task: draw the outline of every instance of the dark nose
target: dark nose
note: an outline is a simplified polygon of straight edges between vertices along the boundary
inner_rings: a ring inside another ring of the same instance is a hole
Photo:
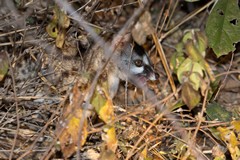
[[[159,76],[156,72],[153,71],[155,70],[151,69],[153,68],[147,65],[145,66],[144,67],[144,74],[146,77],[147,78],[151,80],[156,80],[160,77]]]
[[[150,66],[146,65],[144,67],[144,71],[146,74],[147,75],[152,73],[153,71],[153,70]]]
[[[156,79],[160,78],[159,77],[159,74],[156,72],[154,72],[155,74]]]

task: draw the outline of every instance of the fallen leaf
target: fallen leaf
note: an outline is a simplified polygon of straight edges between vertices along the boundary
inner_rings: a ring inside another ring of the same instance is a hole
[[[152,23],[151,20],[151,15],[147,10],[146,13],[145,11],[141,17],[140,17],[138,22],[135,25],[132,31],[132,35],[134,40],[140,45],[143,45],[146,41],[147,36],[150,35],[151,35],[153,28],[151,24]]]
[[[64,113],[61,121],[56,130],[56,135],[61,129],[62,131],[59,137],[59,138],[61,149],[65,158],[67,158],[74,154],[79,145],[81,146],[85,144],[88,133],[87,130],[88,123],[87,125],[87,118],[88,114],[82,108],[79,101],[80,101],[82,97],[81,93],[78,88],[76,84],[73,88],[72,99],[71,101],[70,99],[70,104],[66,107],[63,113]]]
[[[240,151],[238,147],[238,146],[240,143],[240,142],[237,138],[234,132],[234,131],[227,127],[219,127],[216,129],[220,132],[220,136],[223,141],[227,144],[227,147],[230,153],[233,160],[239,160],[240,156]]]
[[[50,37],[56,38],[56,45],[58,48],[62,48],[64,43],[66,34],[66,30],[69,26],[70,24],[70,20],[67,15],[66,15],[64,11],[63,11],[57,6],[55,6],[53,12],[54,14],[52,19],[50,23],[47,25],[46,30]]]
[[[66,32],[62,31],[60,32],[59,32],[56,38],[56,45],[58,48],[62,48],[65,40],[65,33]]]
[[[115,152],[117,148],[118,141],[116,136],[115,127],[111,126],[105,126],[104,129],[104,133],[102,135],[102,139],[106,142],[107,146],[108,149],[113,151],[115,154]]]
[[[7,55],[5,53],[1,52],[0,55],[0,81],[2,81],[7,73],[8,71],[9,66],[8,63]]]
[[[113,154],[116,151],[118,142],[115,130],[114,124],[113,122],[115,118],[114,113],[113,104],[108,92],[108,88],[107,83],[106,81],[99,84],[98,84],[95,90],[95,92],[91,101],[92,106],[94,107],[100,119],[104,121],[107,125],[104,127],[102,135],[102,139],[105,141],[107,148],[107,150],[112,152]]]
[[[91,101],[91,103],[97,112],[98,115],[100,119],[102,119],[106,124],[111,123],[114,119],[114,113],[113,104],[108,92],[108,89],[107,82],[101,84],[101,87],[99,84],[96,88],[93,97]]]
[[[229,112],[223,107],[220,104],[216,103],[212,103],[208,104],[208,105],[206,109],[206,113],[207,115],[210,119],[211,120],[217,120],[223,122],[230,122],[232,119],[232,114]]]
[[[194,108],[200,101],[200,97],[201,99],[199,92],[192,88],[192,87],[193,86],[188,83],[184,83],[182,89],[181,95],[183,102],[187,105],[190,110]]]

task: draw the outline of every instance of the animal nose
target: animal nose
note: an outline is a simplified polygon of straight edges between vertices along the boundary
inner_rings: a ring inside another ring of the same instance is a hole
[[[158,77],[158,73],[157,75],[150,66],[144,66],[144,71],[146,75],[146,79],[147,77],[149,80],[156,81],[154,80],[158,79],[159,75]]]
[[[154,71],[152,69],[150,66],[146,65],[144,67],[144,72],[148,74]]]
[[[159,74],[155,72],[154,73],[157,80],[159,78]]]

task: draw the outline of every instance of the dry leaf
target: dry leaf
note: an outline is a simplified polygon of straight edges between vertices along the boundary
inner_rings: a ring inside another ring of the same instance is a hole
[[[58,48],[62,48],[64,43],[66,30],[69,26],[70,24],[70,20],[66,14],[65,15],[64,11],[61,11],[59,7],[55,6],[53,11],[54,13],[52,20],[47,26],[46,29],[47,32],[51,37],[56,38],[56,45]]]
[[[2,81],[7,73],[8,72],[8,68],[9,68],[8,62],[6,54],[5,55],[2,51],[0,54],[0,81]]]
[[[70,23],[70,19],[68,17],[65,12],[60,10],[59,13],[59,21],[58,19],[59,26],[65,29],[69,27]]]
[[[99,159],[100,160],[117,160],[116,156],[114,152],[110,150],[103,150],[101,151],[101,155]]]
[[[182,99],[186,105],[187,105],[190,110],[194,108],[200,101],[200,97],[201,99],[199,92],[195,90],[192,88],[191,84],[190,84],[186,82],[186,83],[183,84],[181,96],[182,96]]]
[[[112,123],[115,118],[114,115],[113,104],[108,92],[108,89],[107,82],[103,82],[102,84],[97,86],[91,102],[92,106],[94,106],[95,110],[96,110],[99,117],[102,120],[107,124],[111,124],[112,125],[108,125],[104,128],[104,132],[102,135],[102,139],[106,142],[107,148],[107,150],[111,150],[114,154],[117,148],[118,141],[116,135],[115,128]]]
[[[143,45],[146,41],[147,36],[151,34],[153,29],[152,25],[150,24],[152,23],[151,20],[151,15],[147,10],[139,19],[139,20],[135,25],[132,31],[132,34],[133,38],[139,45]]]
[[[64,114],[62,118],[62,122],[58,125],[56,132],[58,133],[59,131],[63,129],[63,130],[59,138],[61,149],[65,158],[69,157],[76,152],[78,145],[84,145],[85,142],[88,134],[87,129],[87,113],[82,109],[80,105],[80,101],[82,97],[81,93],[78,88],[76,84],[73,89],[73,94],[71,103],[69,104],[64,112]]]
[[[52,22],[48,24],[46,28],[46,30],[49,36],[53,37],[51,38],[56,38],[58,34],[57,24],[54,22]]]
[[[100,85],[97,86],[91,102],[91,103],[94,107],[97,112],[98,115],[100,119],[102,119],[106,124],[111,123],[114,119],[114,115],[113,104],[111,99],[108,93],[108,89],[107,82],[106,82],[102,84],[102,87],[98,86]]]
[[[116,136],[115,127],[111,126],[108,126],[104,128],[105,133],[102,134],[102,139],[106,142],[107,146],[108,149],[113,151],[115,154],[115,152],[117,148],[118,141]]]
[[[147,157],[147,153],[148,147],[146,146],[142,151],[140,154],[139,158],[142,159],[146,159]]]
[[[238,147],[238,146],[240,143],[240,142],[237,137],[235,133],[230,128],[224,127],[219,127],[216,129],[220,132],[220,136],[223,141],[227,144],[227,147],[229,151],[231,154],[232,159],[235,160],[239,160],[240,156],[240,151]]]
[[[58,48],[62,48],[65,40],[65,33],[66,32],[63,31],[59,32],[59,33],[56,38],[56,45]]]

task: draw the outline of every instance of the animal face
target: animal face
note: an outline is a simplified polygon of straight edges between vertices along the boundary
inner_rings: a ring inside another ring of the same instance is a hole
[[[156,75],[154,71],[151,63],[149,58],[142,48],[138,45],[136,43],[133,49],[132,48],[129,44],[122,52],[121,56],[121,60],[122,58],[119,68],[121,72],[125,72],[125,74],[122,74],[123,76],[120,75],[120,79],[129,81],[138,87],[145,85],[148,80],[156,80]]]
[[[108,81],[110,97],[112,97],[112,98],[116,95],[119,85],[119,83],[120,79],[131,83],[136,86],[136,87],[141,88],[145,86],[147,81],[150,80],[156,80],[156,75],[153,69],[152,64],[146,53],[144,52],[143,48],[136,44],[133,48],[130,44],[126,44],[124,47],[120,46],[114,54],[108,67]]]

